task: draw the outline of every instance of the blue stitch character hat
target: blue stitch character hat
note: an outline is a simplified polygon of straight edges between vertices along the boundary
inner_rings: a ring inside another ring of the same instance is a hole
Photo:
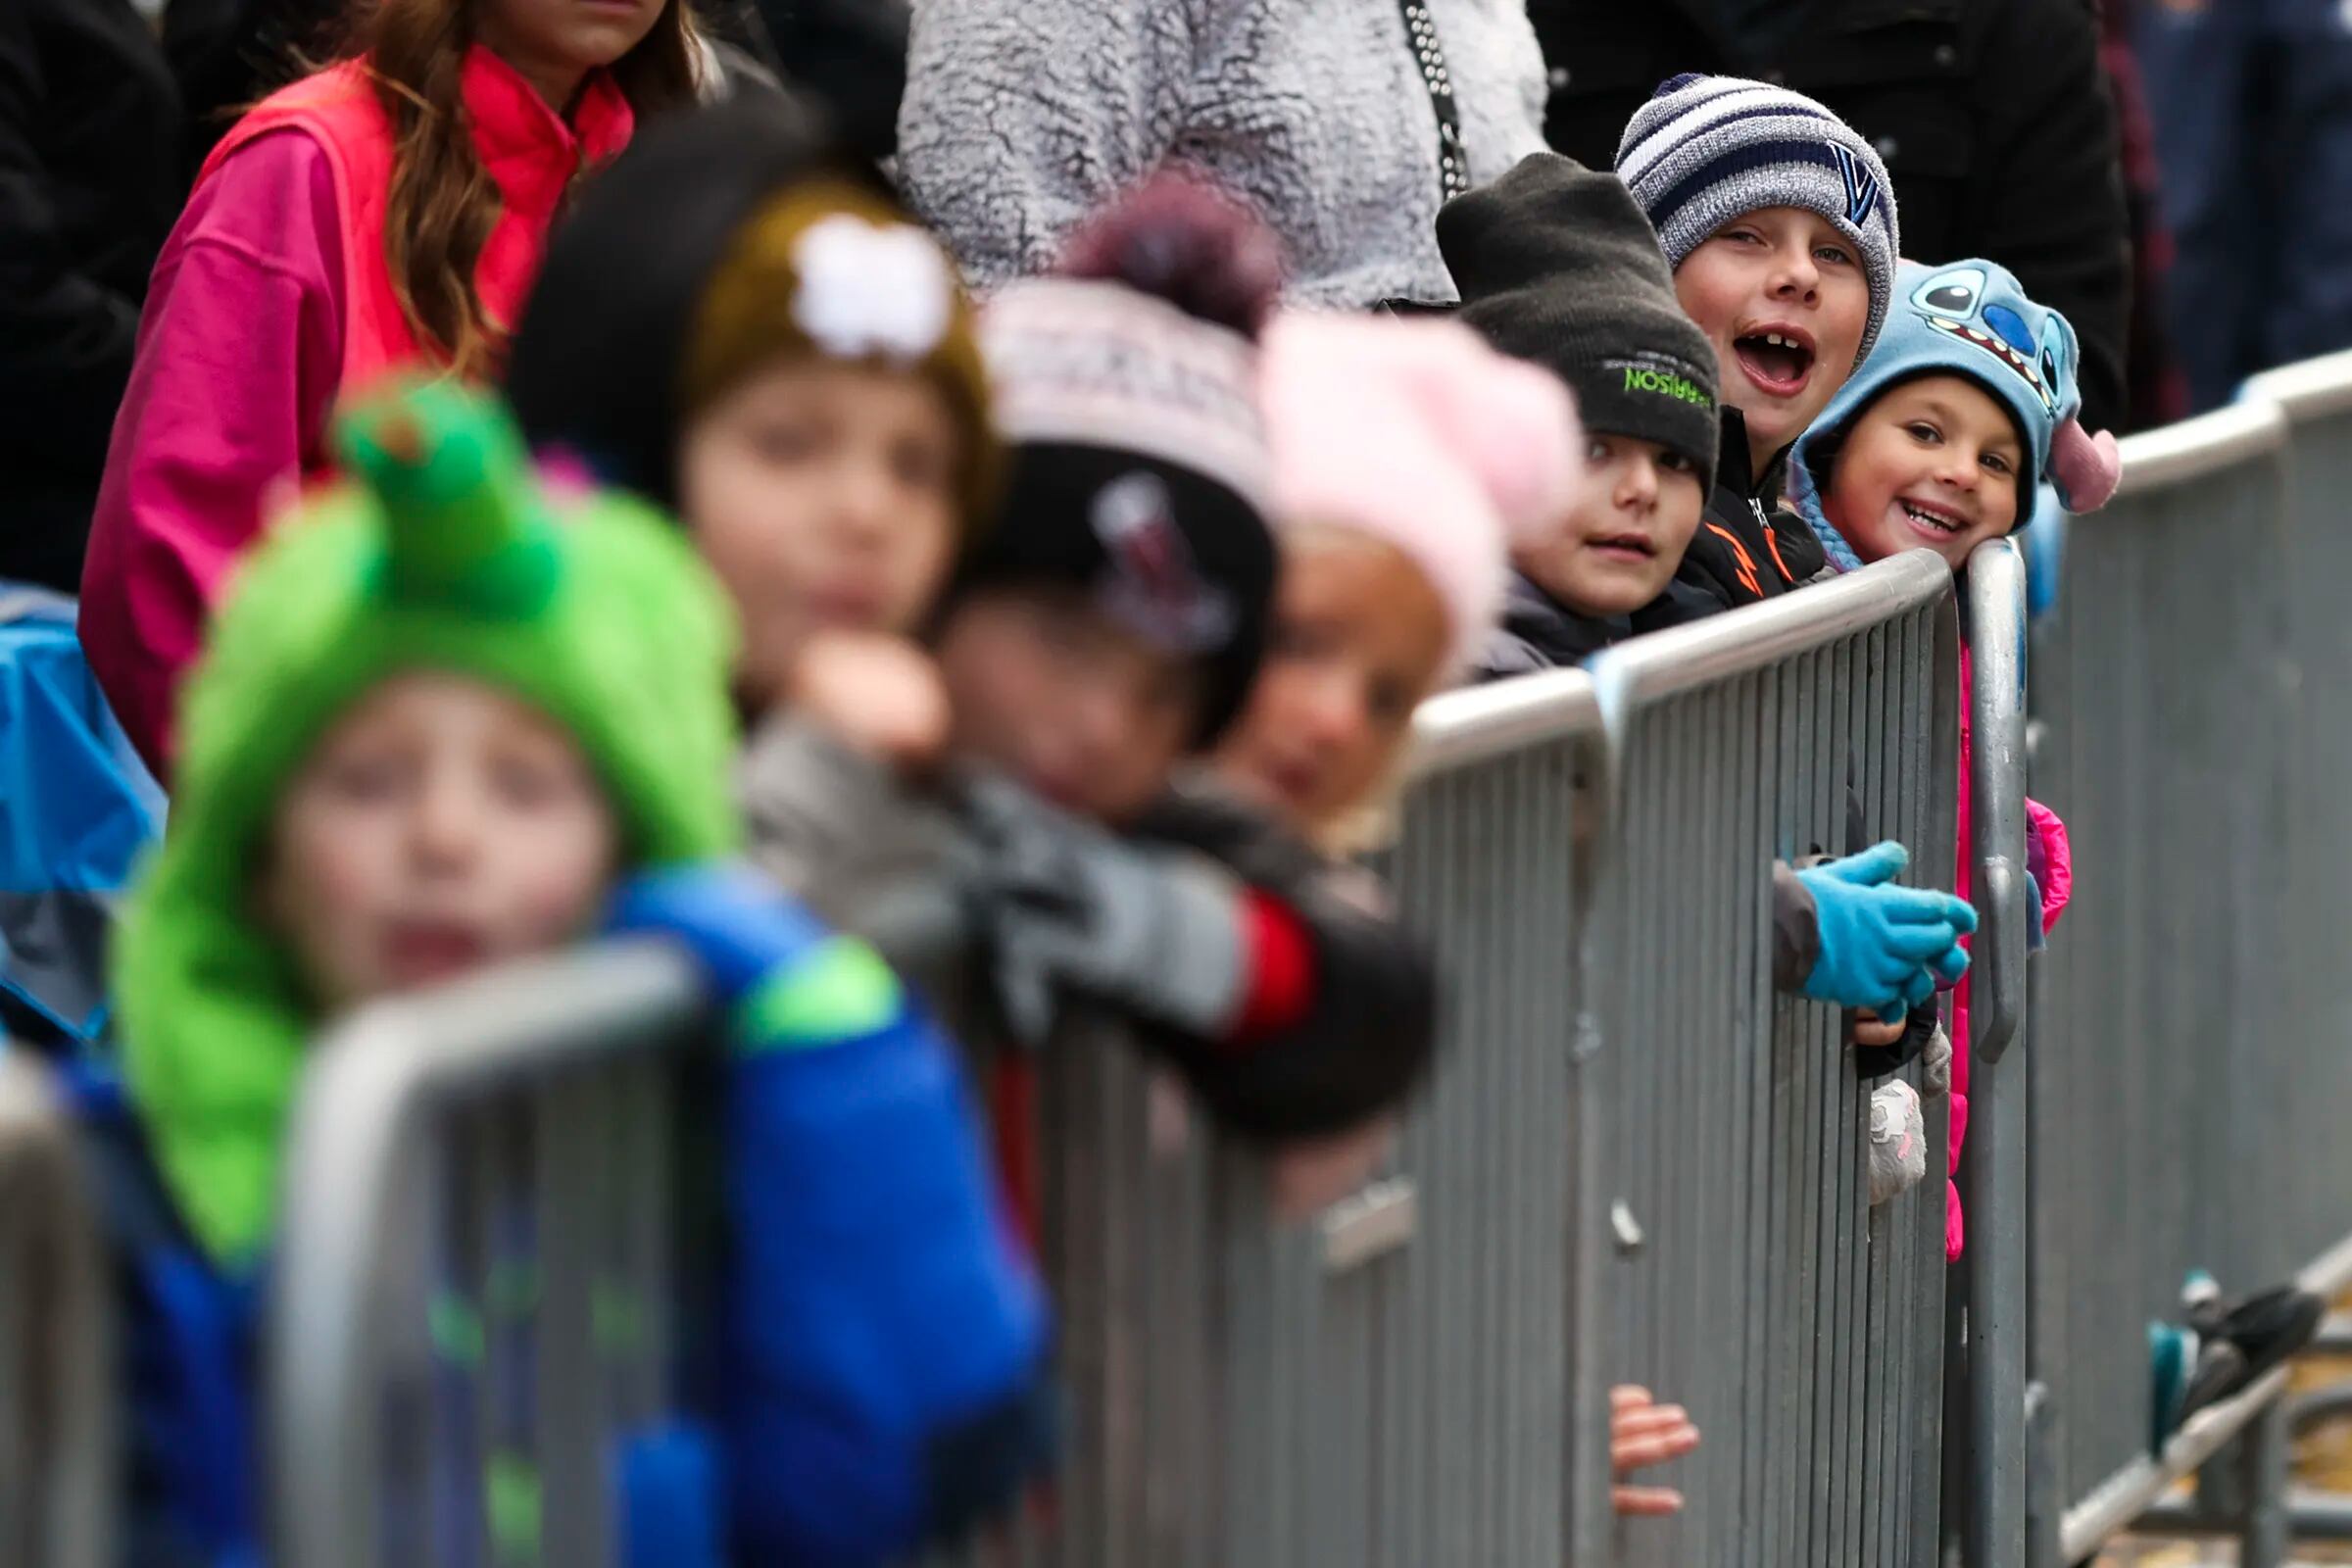
[[[1877,346],[1793,447],[1788,480],[1788,501],[1816,532],[1832,562],[1844,570],[1861,564],[1850,546],[1827,519],[1821,501],[1838,449],[1858,417],[1894,386],[1926,375],[1956,374],[1977,382],[2008,412],[2029,453],[2029,466],[2019,474],[2021,527],[2066,511],[2088,512],[2104,504],[2115,488],[2119,464],[2111,435],[2088,436],[2079,423],[2079,339],[2064,316],[2032,301],[2012,273],[1989,261],[1972,260],[1933,267],[1905,261],[1897,270],[1894,303]]]

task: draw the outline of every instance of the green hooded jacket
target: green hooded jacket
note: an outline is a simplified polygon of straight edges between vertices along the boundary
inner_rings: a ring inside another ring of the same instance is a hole
[[[431,382],[369,401],[345,415],[337,430],[346,481],[308,497],[241,565],[180,698],[181,754],[167,834],[122,914],[114,960],[126,1076],[169,1188],[203,1244],[223,1261],[247,1260],[267,1245],[276,1208],[279,1153],[306,1044],[319,1022],[283,945],[256,919],[253,882],[272,813],[287,783],[335,718],[387,676],[426,667],[476,677],[531,704],[569,730],[599,772],[623,825],[631,869],[732,854],[741,836],[729,785],[737,735],[726,690],[736,632],[724,596],[678,530],[633,500],[542,482],[502,406],[450,382]]]

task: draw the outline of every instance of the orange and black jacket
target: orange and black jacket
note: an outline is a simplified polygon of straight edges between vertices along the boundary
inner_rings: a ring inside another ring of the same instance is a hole
[[[1743,419],[1739,410],[1726,406],[1721,413],[1722,431],[1716,481],[1697,531],[1667,592],[1633,617],[1636,632],[1658,630],[1778,596],[1822,575],[1828,564],[1818,541],[1798,516],[1779,509],[1779,489],[1787,455],[1775,459],[1760,475],[1752,471]]]

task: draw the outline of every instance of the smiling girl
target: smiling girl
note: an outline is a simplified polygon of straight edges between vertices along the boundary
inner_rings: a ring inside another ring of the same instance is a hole
[[[1977,546],[2060,510],[2092,511],[2112,495],[2121,469],[2113,437],[2086,435],[2078,419],[2078,339],[2065,318],[2028,299],[2012,274],[1987,261],[1968,261],[1941,268],[1902,265],[1885,336],[1859,371],[1794,445],[1789,464],[1790,506],[1818,537],[1833,566],[1843,571],[1912,549],[1931,549],[1957,573]],[[2041,932],[2054,926],[2071,894],[2071,855],[2063,822],[2039,803],[2029,801],[2029,866],[2039,892]],[[1956,1167],[1966,1128],[1969,1072],[1968,981],[1954,995],[1950,1157]],[[1969,730],[1962,718],[1957,892],[1966,898],[1970,884]],[[1963,1239],[1957,1192],[1947,1184],[1946,1255],[1957,1258]],[[1965,643],[1961,666],[1964,689],[1971,671]]]
[[[1354,851],[1396,776],[1419,703],[1463,673],[1492,630],[1505,589],[1507,542],[1574,510],[1588,481],[1575,459],[1582,443],[1573,399],[1554,376],[1492,351],[1465,327],[1434,321],[1354,320],[1298,313],[1280,318],[1268,331],[1259,390],[1272,453],[1282,565],[1266,658],[1241,717],[1214,758],[1219,781],[1332,857]],[[1269,1167],[1278,1205],[1293,1213],[1313,1212],[1353,1191],[1384,1159],[1395,1126],[1386,1116],[1362,1126],[1283,1146]],[[1386,895],[1373,880],[1335,858],[1322,880],[1386,914]]]
[[[255,105],[212,152],[155,271],[95,513],[83,581],[81,635],[90,661],[131,738],[161,777],[171,768],[172,697],[225,573],[280,494],[324,466],[329,409],[389,370],[419,362],[478,380],[494,371],[537,268],[547,229],[576,177],[626,145],[640,117],[695,96],[699,47],[684,0],[381,0],[355,12],[353,54]]]
[[[1326,841],[1382,789],[1397,764],[1418,703],[1462,675],[1485,643],[1503,602],[1507,543],[1575,510],[1588,481],[1576,460],[1583,443],[1572,398],[1554,376],[1492,351],[1471,332],[1449,322],[1335,320],[1302,315],[1282,318],[1270,332],[1261,388],[1272,451],[1283,564],[1268,654],[1242,719],[1217,756],[1219,772],[1303,834]]]

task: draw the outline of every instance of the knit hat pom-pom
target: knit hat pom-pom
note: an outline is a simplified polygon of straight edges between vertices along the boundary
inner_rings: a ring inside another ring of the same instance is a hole
[[[2068,510],[2080,514],[2097,511],[2112,498],[2120,484],[2122,466],[2120,449],[2114,436],[2106,431],[2088,434],[2078,419],[2069,418],[2054,433],[2050,468]]]
[[[1288,313],[1270,328],[1261,390],[1275,454],[1275,504],[1285,528],[1342,527],[1393,544],[1420,568],[1446,609],[1452,645],[1448,668],[1461,669],[1483,642],[1502,602],[1508,546],[1567,514],[1584,485],[1579,424],[1570,393],[1547,371],[1502,356],[1455,323],[1366,319]]]
[[[1071,235],[1054,271],[1066,277],[1114,281],[1169,302],[1189,315],[1254,339],[1272,310],[1283,281],[1281,246],[1273,231],[1248,207],[1199,175],[1171,167],[1148,177],[1082,223]]]
[[[1496,353],[1467,333],[1446,332],[1396,345],[1412,368],[1407,381],[1429,418],[1478,481],[1494,508],[1508,543],[1523,542],[1557,523],[1579,504],[1586,481],[1582,456],[1585,438],[1574,396],[1557,376],[1540,367]]]

